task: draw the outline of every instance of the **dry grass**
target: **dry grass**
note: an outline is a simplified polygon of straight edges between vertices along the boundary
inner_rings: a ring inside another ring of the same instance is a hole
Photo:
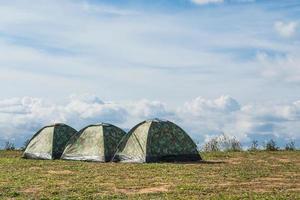
[[[247,152],[213,153],[203,154],[204,159],[215,162],[191,163],[179,163],[127,164],[113,163],[98,163],[71,161],[61,161],[25,160],[20,158],[20,151],[0,151],[0,199],[129,199],[234,199],[300,199],[300,151],[260,152]]]

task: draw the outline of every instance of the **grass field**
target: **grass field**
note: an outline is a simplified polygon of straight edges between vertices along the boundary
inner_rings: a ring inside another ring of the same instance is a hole
[[[202,154],[205,160],[214,161],[205,163],[187,164],[174,163],[142,164],[98,163],[65,161],[57,160],[53,161],[31,160],[20,159],[21,152],[15,151],[0,151],[0,199],[119,199],[242,199],[300,199],[300,151],[289,152],[285,151],[271,152],[243,152],[221,153],[210,153]]]

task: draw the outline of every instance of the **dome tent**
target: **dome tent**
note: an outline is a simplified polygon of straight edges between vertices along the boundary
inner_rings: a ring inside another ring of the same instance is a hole
[[[169,121],[164,121],[157,119],[144,121],[134,127],[130,131],[122,140],[119,146],[116,154],[113,161],[128,162],[138,162],[142,163],[146,162],[175,161],[197,161],[201,160],[196,144],[192,140],[185,131],[175,124]]]
[[[71,137],[76,134],[77,131],[73,128],[65,124],[61,123],[57,123],[52,125],[46,126],[41,129],[32,137],[27,145],[23,154],[23,158],[36,159],[59,159],[61,156],[64,150],[66,145]]]
[[[107,162],[111,160],[116,151],[117,146],[123,137],[126,133],[121,129],[113,125],[104,123],[100,123],[98,124],[90,125],[86,127],[81,130],[71,139],[66,148],[61,158],[67,160],[77,160],[90,161]]]

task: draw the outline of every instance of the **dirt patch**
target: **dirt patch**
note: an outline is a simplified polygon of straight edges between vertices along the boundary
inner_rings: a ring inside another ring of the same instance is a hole
[[[286,181],[286,179],[281,177],[267,177],[263,178],[259,178],[258,180],[260,181],[273,182],[271,183],[275,184],[279,182],[281,182],[281,183],[285,181]]]
[[[271,192],[271,190],[264,188],[255,188],[251,190],[257,193],[262,193]]]
[[[150,187],[138,189],[115,189],[116,192],[124,193],[125,194],[141,194],[154,193],[167,192],[169,191],[169,187],[171,186],[168,185],[159,185],[161,186]]]
[[[247,189],[258,193],[263,193],[272,192],[273,189],[277,187],[275,185],[271,185],[267,183],[265,183],[262,181],[249,181],[251,182],[246,182],[240,183],[238,184],[244,188],[249,188]]]
[[[57,171],[49,170],[48,172],[49,174],[64,175],[73,174],[73,172],[69,170],[65,170]]]
[[[69,181],[60,181],[56,183],[56,185],[61,186],[63,186],[70,185]]]
[[[296,177],[300,176],[300,173],[294,172],[285,172],[284,175],[289,176]]]
[[[40,192],[40,188],[32,187],[34,188],[27,188],[21,191],[22,192],[24,193],[37,194]]]
[[[226,187],[234,185],[234,183],[232,182],[221,182],[223,183],[214,184],[215,187],[219,187],[217,186],[222,187]]]
[[[273,164],[269,166],[273,167],[281,167],[283,165],[277,164]]]
[[[300,192],[300,187],[296,187],[298,188],[292,188],[285,190],[287,191],[296,192]]]
[[[264,160],[258,159],[257,160],[253,160],[253,162],[258,163],[266,163],[268,161]]]
[[[214,184],[206,185],[215,188],[222,188],[223,190],[225,189],[234,188],[239,190],[243,190],[252,191],[259,193],[264,193],[271,192],[273,188],[268,185],[266,185],[262,186],[262,182],[256,181],[252,181],[250,182],[242,182],[238,183],[234,182],[227,182],[216,184]]]
[[[298,184],[287,182],[287,180],[281,177],[267,177],[263,178],[258,178],[254,180],[247,182],[241,182],[229,181],[216,184],[209,184],[215,188],[226,188],[245,189],[249,190],[259,193],[267,193],[271,192],[275,189],[286,188],[290,188],[291,191],[297,191],[298,185]]]
[[[275,189],[280,189],[284,188],[286,190],[297,191],[299,184],[292,182],[291,183],[288,179],[281,177],[265,177],[263,178],[258,178],[253,181],[245,183],[243,183],[239,185],[244,185],[248,187],[252,190],[256,192],[271,192]]]
[[[30,167],[29,170],[39,170],[43,168],[40,167]]]
[[[241,164],[242,158],[238,158],[240,157],[236,158],[232,158],[227,161],[228,163],[236,165],[239,164]]]
[[[291,162],[291,160],[287,158],[278,158],[277,160],[283,163],[287,163]]]
[[[152,193],[163,192],[167,192],[169,191],[168,187],[169,188],[168,186],[164,185],[155,187],[144,188],[139,190],[138,193],[142,194],[145,193]]]
[[[251,181],[249,182],[244,182],[238,183],[238,185],[243,186],[252,186],[252,185],[256,186],[262,183],[259,181]]]

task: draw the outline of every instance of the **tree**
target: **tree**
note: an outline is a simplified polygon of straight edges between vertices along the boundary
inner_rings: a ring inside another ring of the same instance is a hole
[[[273,139],[272,139],[268,141],[265,146],[265,150],[270,151],[275,151],[279,150],[279,148],[276,143]]]
[[[258,149],[258,141],[256,140],[252,140],[251,146],[249,150],[252,151],[257,151]]]
[[[285,149],[285,150],[290,151],[295,151],[296,150],[295,143],[294,141],[290,141],[290,142],[286,144]]]
[[[219,142],[217,137],[215,138],[210,139],[207,143],[204,144],[203,151],[209,152],[213,152],[220,151]]]
[[[241,151],[242,149],[241,143],[234,137],[232,137],[228,136],[223,133],[223,134],[217,137],[215,137],[211,139],[206,143],[205,144],[203,148],[203,151]]]
[[[14,143],[13,143],[9,141],[5,142],[4,150],[15,150],[15,146]]]

